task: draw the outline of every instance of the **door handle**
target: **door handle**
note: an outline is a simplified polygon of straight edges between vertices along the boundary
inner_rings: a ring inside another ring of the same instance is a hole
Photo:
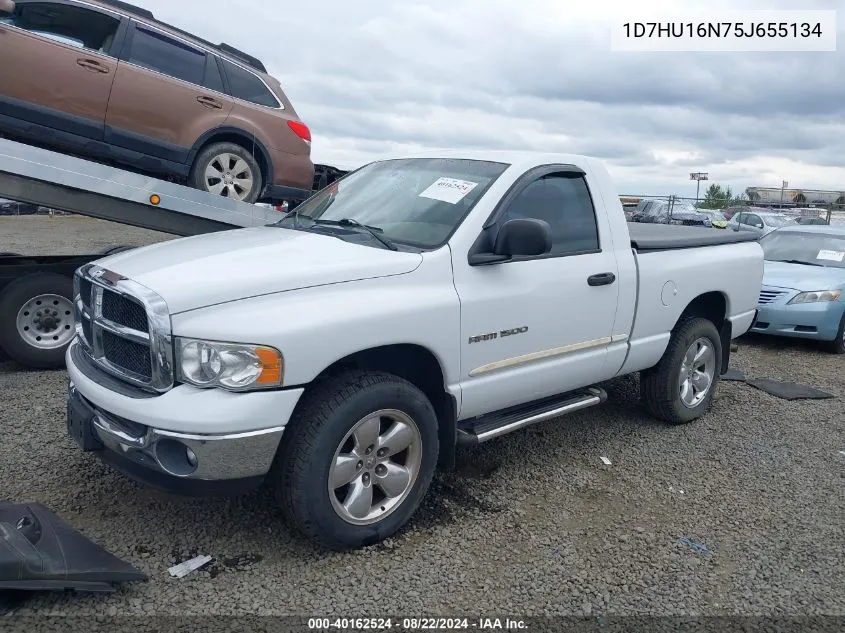
[[[222,109],[222,104],[218,101],[210,97],[204,96],[198,96],[197,100],[202,106],[218,109]]]
[[[98,62],[94,60],[83,58],[79,58],[81,59],[77,59],[77,64],[87,70],[103,73],[110,73],[109,68]]]
[[[589,286],[597,286],[608,285],[614,283],[616,277],[614,273],[610,272],[601,273],[590,276],[587,280]]]

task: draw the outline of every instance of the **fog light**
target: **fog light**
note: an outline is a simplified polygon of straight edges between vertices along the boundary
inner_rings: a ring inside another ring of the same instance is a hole
[[[198,463],[198,459],[195,453],[188,447],[184,444],[171,438],[164,438],[155,443],[155,458],[161,468],[169,474],[179,477],[188,477],[196,471]]]

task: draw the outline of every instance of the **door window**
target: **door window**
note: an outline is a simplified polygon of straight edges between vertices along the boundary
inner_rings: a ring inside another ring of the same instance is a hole
[[[568,255],[599,251],[599,242],[595,211],[585,178],[564,172],[545,176],[532,182],[515,197],[502,217],[500,224],[510,219],[523,218],[532,218],[544,220],[550,225],[552,236],[552,244],[551,255]]]
[[[197,85],[203,85],[206,66],[206,53],[157,32],[136,26],[131,45],[128,61],[133,64]]]
[[[84,48],[106,54],[110,54],[110,47],[119,25],[119,20],[105,14],[89,9],[71,5],[46,2],[37,2],[17,5],[12,16],[3,20],[5,23],[57,42],[79,48]]]
[[[230,93],[233,97],[256,104],[275,108],[279,107],[279,102],[261,79],[252,73],[224,59],[222,59],[230,89]]]

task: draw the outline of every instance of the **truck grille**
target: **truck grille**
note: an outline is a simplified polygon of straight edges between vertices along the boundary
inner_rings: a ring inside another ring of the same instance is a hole
[[[101,368],[116,377],[150,391],[164,392],[173,386],[172,348],[169,313],[163,299],[145,287],[112,272],[94,265],[88,265],[79,269],[74,277],[77,332],[83,351]]]
[[[765,305],[770,303],[782,295],[787,293],[785,291],[764,289],[760,293],[758,301],[758,305]]]

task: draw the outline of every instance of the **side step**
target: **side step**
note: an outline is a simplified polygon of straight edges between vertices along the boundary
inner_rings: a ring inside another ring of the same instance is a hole
[[[600,387],[590,387],[585,389],[536,401],[459,422],[457,438],[458,445],[475,445],[536,423],[600,404],[607,400],[607,393]]]

